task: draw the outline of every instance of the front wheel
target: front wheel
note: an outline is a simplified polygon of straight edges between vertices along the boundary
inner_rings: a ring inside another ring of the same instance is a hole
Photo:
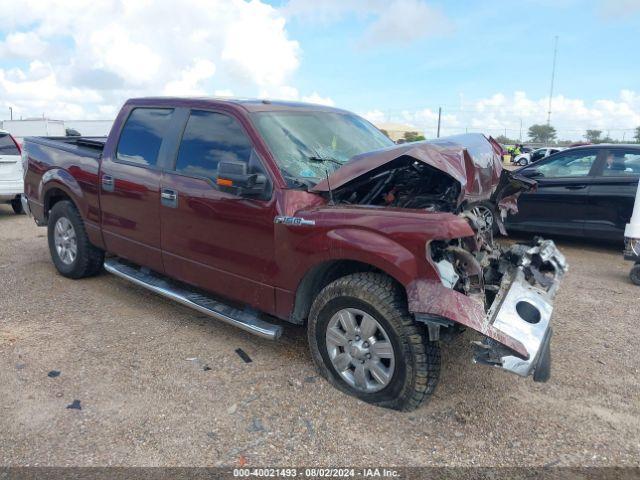
[[[520,159],[518,163],[518,165],[522,166],[526,166],[528,163],[526,159]]]
[[[48,240],[51,257],[54,264],[59,273],[66,277],[76,279],[95,275],[101,270],[104,259],[104,252],[91,244],[85,230],[84,223],[75,205],[70,201],[65,200],[55,204],[50,212],[48,222]]]
[[[407,310],[406,304],[397,285],[386,275],[375,273],[357,273],[338,279],[323,289],[313,303],[309,318],[308,337],[313,359],[321,375],[341,391],[372,404],[398,410],[414,410],[436,389],[440,367],[440,353],[438,343],[429,341],[423,328],[416,325]]]

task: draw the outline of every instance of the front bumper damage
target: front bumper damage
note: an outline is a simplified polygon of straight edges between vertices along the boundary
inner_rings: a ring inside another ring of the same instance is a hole
[[[428,326],[430,340],[438,340],[443,331],[454,331],[459,327],[469,327],[482,335],[482,340],[474,342],[474,362],[494,366],[522,376],[533,375],[535,381],[547,381],[550,373],[550,360],[551,320],[553,309],[553,300],[568,266],[564,256],[550,240],[537,239],[529,245],[516,244],[506,249],[494,249],[493,258],[485,268],[484,279],[475,282],[484,284],[482,290],[474,294],[466,294],[436,282],[419,279],[413,282],[407,288],[409,308],[417,321]],[[486,292],[490,288],[494,293],[488,306]],[[478,262],[474,272],[483,271]],[[467,256],[469,265],[473,260]]]
[[[481,341],[474,342],[475,347],[474,362],[498,367],[525,377],[533,374],[534,381],[547,381],[550,375],[550,342],[552,333],[551,320],[553,309],[553,300],[560,284],[561,279],[568,269],[565,257],[550,240],[540,240],[537,244],[522,252],[519,264],[505,273],[499,290],[486,316],[486,332],[490,328],[524,346],[524,351],[516,352],[492,338],[486,337]],[[517,244],[513,249],[524,248]]]

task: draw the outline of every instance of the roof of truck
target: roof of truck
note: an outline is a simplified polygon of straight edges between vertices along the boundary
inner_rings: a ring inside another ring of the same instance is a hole
[[[340,113],[352,113],[348,111],[329,106],[310,103],[279,100],[247,98],[213,97],[144,97],[128,99],[127,103],[136,104],[149,104],[153,103],[165,105],[169,105],[189,107],[195,104],[201,105],[204,103],[214,106],[219,105],[228,105],[240,107],[249,112],[270,111],[324,111]]]

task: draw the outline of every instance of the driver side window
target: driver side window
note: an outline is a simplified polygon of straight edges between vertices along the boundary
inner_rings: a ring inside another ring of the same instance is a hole
[[[543,164],[538,165],[535,170],[545,178],[576,177],[580,177],[588,175],[597,157],[597,151],[592,150],[590,151],[577,151],[559,155]]]

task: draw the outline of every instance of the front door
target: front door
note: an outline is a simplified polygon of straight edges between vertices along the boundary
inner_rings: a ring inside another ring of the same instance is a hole
[[[514,229],[553,234],[582,235],[588,214],[588,195],[593,178],[591,174],[598,155],[598,149],[579,149],[554,155],[520,171],[522,175],[535,179],[539,183],[535,192],[525,192],[518,198],[518,214],[509,218],[509,225]]]
[[[132,108],[121,131],[117,145],[113,152],[108,152],[102,160],[100,175],[100,200],[103,236],[106,250],[140,265],[148,267],[159,272],[163,272],[162,257],[160,247],[160,189],[161,171],[158,164],[162,154],[163,141],[170,126],[173,108]]]
[[[275,272],[274,253],[274,227],[275,205],[268,186],[261,197],[244,197],[218,179],[217,168],[220,161],[245,162],[249,173],[265,173],[262,165],[247,134],[236,118],[226,113],[193,109],[190,114],[178,150],[174,169],[164,172],[162,180],[162,202],[161,213],[163,258],[166,272],[169,276],[270,313],[275,311],[274,290],[271,280]]]

